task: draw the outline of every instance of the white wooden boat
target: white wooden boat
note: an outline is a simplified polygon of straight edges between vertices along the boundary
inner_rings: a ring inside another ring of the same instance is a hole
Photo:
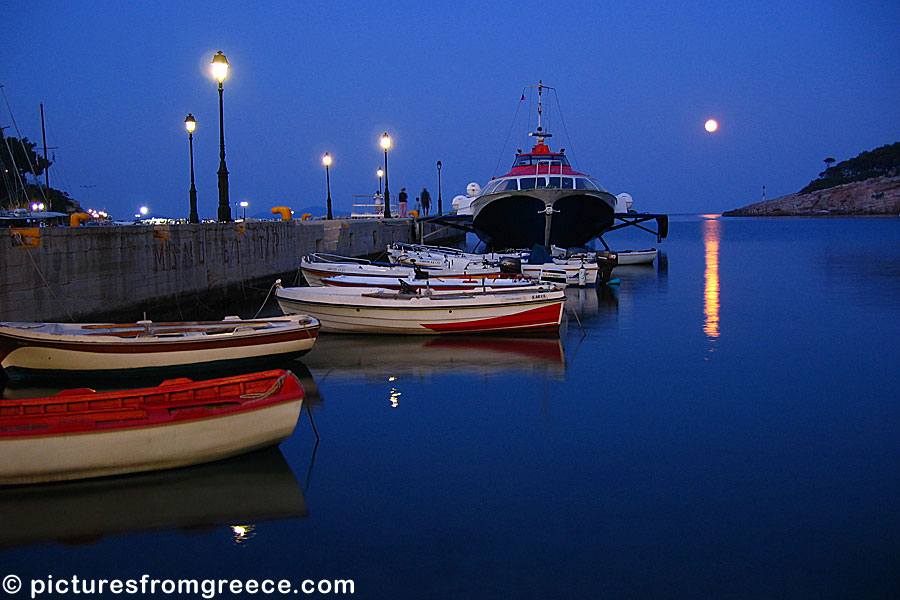
[[[124,324],[104,323],[0,323],[0,364],[5,369],[14,371],[118,371],[148,368],[163,368],[183,365],[247,359],[278,355],[303,355],[314,346],[319,327],[319,322],[305,314],[250,320],[228,317],[220,321],[160,322],[142,321]]]
[[[657,256],[658,252],[656,248],[652,248],[645,250],[620,250],[615,252],[618,258],[618,266],[644,264],[649,264],[653,263]]]
[[[562,264],[555,262],[540,264],[522,264],[522,270],[523,274],[538,280],[562,285],[567,287],[572,286],[582,287],[593,286],[597,284],[599,269],[597,262],[580,261]]]
[[[495,265],[472,264],[469,268],[443,268],[429,267],[407,264],[376,263],[366,260],[318,253],[304,256],[301,260],[300,269],[307,283],[311,286],[322,286],[322,278],[343,275],[356,275],[396,279],[415,276],[417,269],[427,273],[431,276],[446,278],[451,277],[483,277],[500,276],[500,269]]]
[[[484,265],[496,265],[504,272],[520,271],[524,275],[540,281],[567,286],[595,286],[599,280],[607,279],[615,263],[615,253],[607,253],[601,256],[596,253],[568,253],[562,249],[556,248],[554,253],[559,256],[547,257],[548,262],[537,264],[526,263],[531,253],[525,250],[480,255],[461,251],[456,249],[424,245],[395,243],[388,246],[388,252],[392,259],[402,263],[424,265],[439,264],[443,261],[454,260],[458,261],[467,260],[474,264],[480,259]]]
[[[365,276],[342,275],[322,278],[321,282],[326,286],[377,288],[412,292],[420,290],[448,291],[525,288],[533,286],[538,282],[534,279],[521,275],[502,278],[472,277],[467,278],[419,277],[390,278],[377,276]]]
[[[387,254],[395,263],[446,268],[461,265],[484,265],[497,266],[502,258],[510,258],[527,259],[531,251],[526,250],[513,250],[506,252],[481,254],[465,252],[459,249],[439,246],[395,242],[387,246]]]
[[[301,287],[283,288],[276,285],[276,298],[285,314],[301,313],[314,315],[321,323],[323,331],[355,333],[429,334],[460,333],[475,333],[558,330],[560,324],[565,296],[563,289],[545,285],[521,289],[460,292],[437,292],[430,290],[411,294],[383,289],[326,287]]]
[[[50,397],[26,399],[0,399],[0,484],[18,484],[76,479],[164,469],[209,462],[279,443],[292,434],[302,405],[303,392],[299,382],[289,371],[277,370],[197,382],[186,379],[169,380],[156,387],[114,392],[98,392],[88,389],[69,390]]]

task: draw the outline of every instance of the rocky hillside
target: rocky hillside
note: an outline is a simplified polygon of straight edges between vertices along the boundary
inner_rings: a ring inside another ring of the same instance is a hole
[[[887,214],[900,215],[900,176],[882,176],[810,192],[792,194],[768,200],[725,212],[723,216],[769,216],[860,215]]]

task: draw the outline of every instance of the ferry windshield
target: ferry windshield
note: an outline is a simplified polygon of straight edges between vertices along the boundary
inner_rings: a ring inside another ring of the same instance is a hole
[[[513,167],[516,167],[538,165],[545,166],[549,164],[551,167],[560,167],[564,166],[568,167],[569,163],[567,159],[564,155],[554,155],[549,158],[545,155],[531,155],[525,154],[516,157]]]

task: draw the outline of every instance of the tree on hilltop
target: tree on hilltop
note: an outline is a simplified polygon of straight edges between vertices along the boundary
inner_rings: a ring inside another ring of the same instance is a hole
[[[825,159],[826,165],[832,164],[819,174],[819,178],[812,181],[798,193],[803,194],[844,184],[868,179],[874,177],[897,174],[900,170],[900,141],[893,144],[883,146],[870,151],[864,151],[854,158],[834,164],[835,159],[831,158]]]

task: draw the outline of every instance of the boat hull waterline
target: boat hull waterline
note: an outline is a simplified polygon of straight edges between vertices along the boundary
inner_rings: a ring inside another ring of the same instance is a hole
[[[290,436],[296,424],[302,404],[303,392],[298,380],[288,371],[270,371],[261,373],[205,381],[173,380],[154,388],[116,392],[97,393],[90,390],[74,390],[48,398],[17,400],[0,400],[0,454],[5,458],[0,464],[0,484],[19,484],[79,479],[172,468],[213,461],[277,444]]]
[[[532,290],[507,290],[480,292],[417,294],[397,293],[389,290],[360,288],[276,288],[276,298],[283,311],[288,314],[298,312],[315,316],[321,322],[323,331],[352,333],[407,334],[419,335],[461,333],[481,333],[531,331],[554,331],[560,328],[565,292],[552,286],[536,287]]]

